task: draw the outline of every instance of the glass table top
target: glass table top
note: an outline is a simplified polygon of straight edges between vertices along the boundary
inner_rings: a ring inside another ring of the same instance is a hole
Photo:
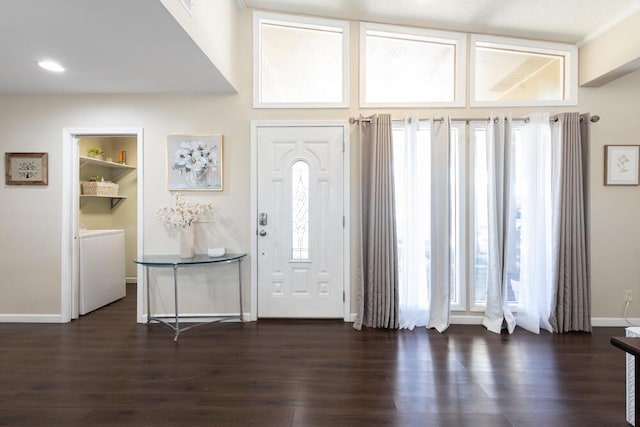
[[[229,262],[239,260],[247,255],[244,253],[229,253],[219,257],[211,257],[206,254],[197,254],[190,258],[182,258],[178,255],[145,255],[134,260],[134,263],[142,265],[153,266],[177,266],[184,265],[209,264]]]

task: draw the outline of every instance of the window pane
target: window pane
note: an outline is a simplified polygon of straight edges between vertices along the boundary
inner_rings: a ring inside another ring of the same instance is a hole
[[[473,150],[473,160],[474,182],[472,198],[473,202],[474,212],[472,213],[474,222],[472,239],[474,244],[473,250],[474,266],[473,272],[474,294],[474,304],[486,304],[487,282],[489,228],[488,217],[488,196],[487,187],[488,183],[487,168],[487,152],[486,129],[473,129],[473,134],[474,140],[471,145]]]
[[[505,260],[507,272],[507,293],[508,301],[512,303],[517,303],[520,292],[521,268],[522,232],[523,228],[523,202],[526,200],[527,190],[531,185],[531,181],[535,179],[535,174],[532,174],[532,169],[537,167],[537,164],[529,165],[536,160],[523,148],[523,129],[519,128],[513,128],[512,133],[511,150],[513,158],[511,175],[509,178],[513,183],[513,188],[515,209],[510,210],[508,220],[509,231],[507,243],[507,259]]]
[[[450,213],[451,231],[450,239],[451,243],[450,258],[450,301],[452,305],[459,305],[463,303],[462,292],[463,277],[464,269],[462,264],[464,260],[462,251],[465,246],[462,240],[463,236],[464,219],[462,201],[464,197],[464,183],[462,174],[464,170],[465,159],[464,128],[460,129],[454,125],[451,129],[450,137],[450,179],[451,209]]]
[[[475,101],[502,101],[561,100],[565,99],[564,87],[565,59],[564,55],[556,55],[520,50],[516,47],[488,47],[478,43],[475,49],[475,63],[473,67],[475,74]]]
[[[399,289],[399,296],[402,308],[400,312],[401,323],[403,318],[420,319],[425,323],[430,299],[430,271],[431,267],[430,234],[431,227],[430,194],[431,182],[430,171],[431,157],[430,134],[428,128],[419,130],[414,135],[394,125],[393,138],[393,152],[396,210]]]
[[[365,89],[366,103],[406,103],[451,102],[455,101],[455,72],[456,44],[437,41],[417,36],[387,32],[368,30],[366,34],[366,64]]]
[[[304,161],[296,161],[292,167],[292,246],[291,258],[295,260],[309,260],[309,167]]]
[[[259,90],[259,101],[264,103],[343,103],[343,35],[342,28],[295,25],[283,23],[267,23],[263,22],[260,29],[261,43]]]

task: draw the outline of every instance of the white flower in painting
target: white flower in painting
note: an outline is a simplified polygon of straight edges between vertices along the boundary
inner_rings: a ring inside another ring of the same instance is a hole
[[[193,172],[199,175],[205,174],[210,170],[215,171],[218,167],[218,158],[215,149],[200,141],[196,141],[190,142],[184,141],[180,143],[180,148],[176,150],[173,168],[181,173],[188,173]]]

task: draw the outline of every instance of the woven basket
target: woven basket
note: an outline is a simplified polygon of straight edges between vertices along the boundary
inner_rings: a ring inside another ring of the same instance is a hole
[[[82,182],[82,194],[86,195],[109,196],[115,197],[119,195],[118,194],[119,185],[115,183],[111,182],[98,182],[92,181],[88,182]]]

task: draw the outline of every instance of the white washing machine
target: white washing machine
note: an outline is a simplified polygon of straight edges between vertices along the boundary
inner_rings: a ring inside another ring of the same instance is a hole
[[[79,309],[79,314],[83,315],[126,296],[125,255],[124,230],[80,230],[79,237],[80,258]]]

